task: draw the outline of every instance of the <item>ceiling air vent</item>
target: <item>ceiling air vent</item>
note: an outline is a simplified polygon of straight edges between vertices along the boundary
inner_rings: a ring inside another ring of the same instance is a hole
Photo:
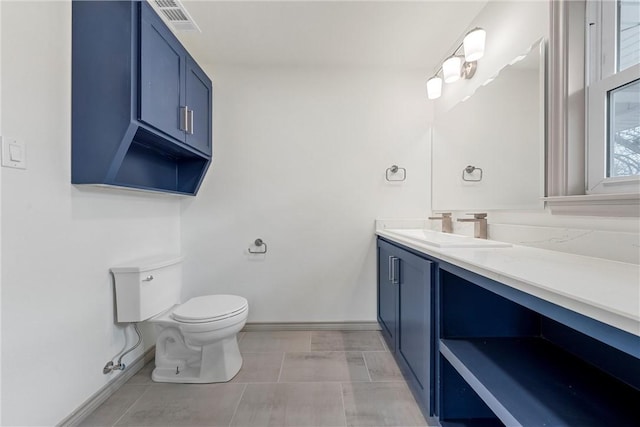
[[[154,0],[156,8],[173,27],[178,31],[200,31],[200,29],[179,0]]]

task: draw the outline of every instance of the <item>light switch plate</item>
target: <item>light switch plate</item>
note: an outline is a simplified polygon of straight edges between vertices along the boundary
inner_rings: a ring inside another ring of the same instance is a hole
[[[0,137],[2,149],[2,166],[21,169],[26,169],[26,146],[24,142],[19,142],[14,139],[5,137]]]

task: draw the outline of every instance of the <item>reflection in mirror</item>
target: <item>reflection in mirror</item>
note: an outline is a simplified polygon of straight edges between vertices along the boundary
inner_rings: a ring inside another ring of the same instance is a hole
[[[541,209],[543,204],[540,199],[544,194],[544,45],[541,39],[525,54],[516,58],[503,68],[494,79],[490,79],[470,96],[447,111],[437,115],[434,121],[432,139],[432,207],[433,211],[448,210],[518,210]]]

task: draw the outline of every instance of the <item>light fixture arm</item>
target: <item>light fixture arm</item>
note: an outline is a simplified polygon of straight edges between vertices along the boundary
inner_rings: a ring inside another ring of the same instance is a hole
[[[477,61],[467,62],[465,61],[462,66],[461,75],[462,78],[467,79],[471,79],[475,74],[477,67]]]

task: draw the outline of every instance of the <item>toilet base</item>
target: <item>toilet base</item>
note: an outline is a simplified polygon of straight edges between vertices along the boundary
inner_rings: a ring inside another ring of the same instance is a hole
[[[203,346],[194,346],[186,344],[178,330],[174,328],[165,328],[157,339],[155,367],[152,374],[152,380],[156,382],[181,383],[206,383],[229,382],[239,371],[243,362],[238,346],[236,334]]]

